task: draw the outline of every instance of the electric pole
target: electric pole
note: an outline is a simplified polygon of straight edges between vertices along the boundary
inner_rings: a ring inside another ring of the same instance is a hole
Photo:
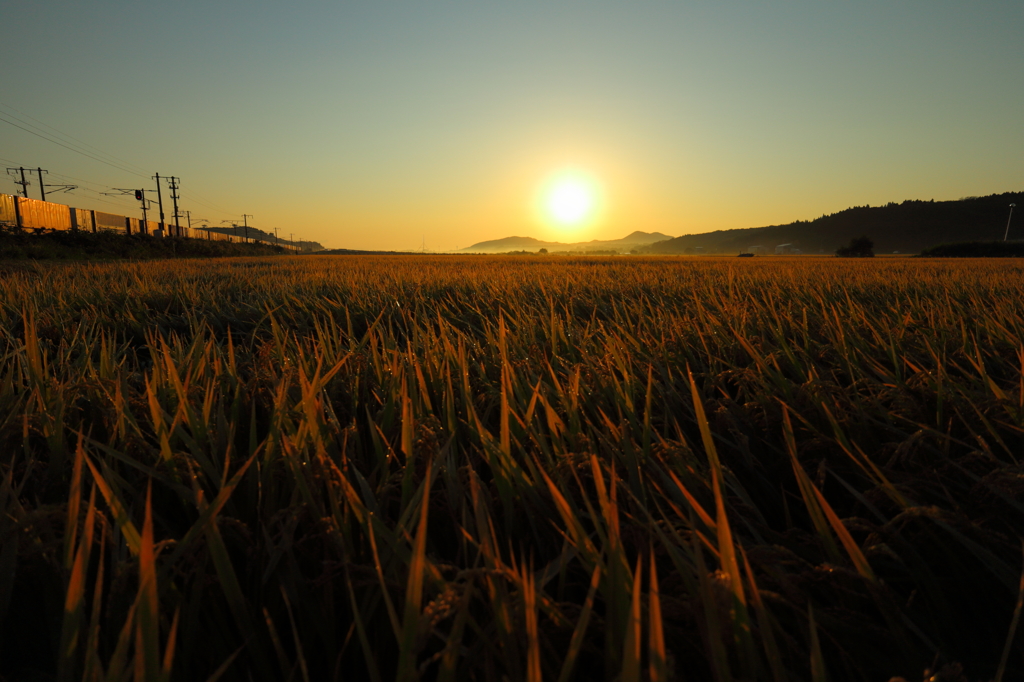
[[[42,177],[44,173],[49,173],[49,171],[39,168],[35,169],[39,176],[40,180],[41,199],[45,202],[46,188],[55,188],[55,191],[60,191],[69,192],[77,188],[77,185],[61,184],[44,184]],[[7,168],[8,174],[16,177],[15,173],[20,174],[20,180],[14,179],[15,184],[22,186],[20,192],[23,198],[28,198],[28,194],[27,187],[32,183],[25,178],[25,168],[20,167],[18,168]],[[30,173],[32,169],[28,169]]]
[[[14,183],[21,187],[20,192],[22,197],[28,198],[27,186],[31,183],[25,179],[25,171],[24,167],[14,168],[7,167],[7,174],[10,175],[14,178]],[[20,180],[18,180],[16,174],[20,172]]]
[[[44,172],[48,174],[48,170],[47,172],[40,168],[37,168],[39,179],[41,198],[42,201],[46,202],[45,195],[45,188],[43,180],[43,174]]]
[[[245,236],[247,240],[249,236],[247,222],[247,217],[255,217],[251,214],[243,214],[243,221],[245,232]]]
[[[158,200],[160,223],[160,229],[163,230],[164,228],[164,222],[165,218],[162,203],[162,194],[160,188],[160,177],[158,173],[153,177],[156,181],[157,188]]]
[[[179,218],[179,214],[177,202],[179,195],[176,193],[180,186],[179,181],[181,179],[174,176],[171,176],[168,180],[171,193],[171,197],[173,201],[174,213],[176,232],[180,232]]]
[[[278,234],[278,228],[276,227],[274,228],[275,232],[275,241],[278,246],[280,242]]]
[[[1009,215],[1003,241],[1006,242],[1008,238],[1008,236],[1010,225],[1010,221],[1012,220],[1012,216],[1013,210],[1016,205],[1014,202],[1009,205],[1010,208]]]

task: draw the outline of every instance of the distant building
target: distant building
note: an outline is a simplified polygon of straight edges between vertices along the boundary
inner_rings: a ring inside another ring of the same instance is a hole
[[[786,243],[775,246],[775,255],[783,255],[788,254],[793,252],[793,245],[790,243]]]

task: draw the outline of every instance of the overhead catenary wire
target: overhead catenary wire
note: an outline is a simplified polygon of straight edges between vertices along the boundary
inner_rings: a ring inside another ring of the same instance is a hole
[[[53,139],[45,135],[15,123],[7,119],[0,115],[0,120],[24,131],[64,148],[125,172],[142,177],[146,177],[142,174],[102,159]]]
[[[23,124],[57,138],[73,146],[81,146],[94,153],[112,160],[129,167],[136,169],[143,174],[145,169],[135,164],[111,154],[54,127],[8,104],[0,102],[0,108],[16,112],[19,116],[6,112],[2,112],[7,116]],[[39,125],[34,125],[23,119],[29,119]],[[48,132],[42,129],[46,129],[53,132]]]
[[[94,150],[99,154],[118,161],[118,163],[111,162],[81,149],[69,141],[77,139],[65,133],[7,105],[0,103],[0,107],[17,111],[26,117],[36,121],[41,125],[56,132],[59,136],[70,139],[63,142],[55,139],[37,126],[6,112],[0,112],[0,120],[20,129],[64,148],[123,171],[141,177],[151,179],[150,175],[135,164],[120,159],[83,142],[79,141],[84,146]],[[225,209],[197,195],[193,191],[186,194],[182,192],[181,196],[223,214],[234,216],[238,212]],[[7,120],[4,116],[12,118],[19,123]],[[126,166],[137,168],[140,172],[132,170]]]
[[[113,155],[83,141],[7,104],[0,102],[0,121],[34,136],[95,161],[129,174],[148,179],[152,178],[142,167]],[[227,216],[237,216],[239,212],[226,209],[191,191],[187,193],[181,192],[180,197],[200,205],[208,209]],[[107,194],[81,185],[90,185],[108,190],[113,189],[105,185],[60,173],[53,173],[55,177],[73,180],[80,184],[80,189],[102,196]],[[90,196],[89,201],[96,201],[126,209],[131,208],[128,204]],[[12,160],[0,159],[12,166],[25,166]]]
[[[189,193],[181,192],[181,197],[204,206],[225,215],[232,216],[238,216],[237,212],[231,211],[218,206],[206,200],[199,198],[195,193],[190,191]]]

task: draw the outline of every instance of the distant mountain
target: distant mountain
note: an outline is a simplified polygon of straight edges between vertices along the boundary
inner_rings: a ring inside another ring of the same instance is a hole
[[[932,201],[908,200],[898,204],[893,202],[877,207],[853,207],[809,221],[798,221],[784,225],[718,231],[686,235],[653,244],[643,249],[644,253],[661,254],[703,253],[735,254],[759,247],[772,254],[778,245],[789,244],[805,253],[832,253],[855,237],[866,235],[875,242],[875,253],[916,253],[934,245],[951,242],[1001,240],[1005,231],[1011,202],[1024,206],[1024,191],[977,197],[967,197],[953,201]],[[1024,210],[1011,226],[1010,239],[1024,239]]]
[[[230,227],[211,227],[199,228],[211,232],[225,234],[242,237],[248,236],[250,238],[274,244],[300,246],[303,252],[307,252],[324,251],[323,245],[318,242],[314,242],[302,240],[290,241],[286,239],[278,239],[275,234],[265,232],[257,228],[251,226],[247,228],[243,226],[232,226]]]
[[[661,241],[673,239],[669,236],[658,232],[649,233],[640,231],[635,231],[622,239],[612,240],[594,240],[587,242],[568,243],[548,242],[529,237],[520,237],[516,236],[481,242],[460,250],[465,253],[502,253],[512,251],[536,251],[542,248],[552,251],[601,251],[605,250],[626,251],[647,246]]]

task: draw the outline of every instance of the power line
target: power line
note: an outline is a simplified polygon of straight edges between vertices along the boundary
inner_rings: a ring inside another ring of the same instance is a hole
[[[142,177],[146,176],[108,161],[102,159],[90,154],[62,143],[47,136],[24,127],[4,118],[0,115],[0,121],[7,123],[12,126],[22,130],[59,146],[125,172]]]
[[[9,105],[0,103],[0,107],[8,111],[0,111],[0,121],[63,148],[127,173],[140,177],[147,178],[146,174],[131,169],[143,169],[128,161],[121,159],[41,121]],[[177,178],[171,177],[171,199],[185,198],[225,215],[238,215],[194,193],[186,195],[178,192]],[[58,177],[71,179],[86,184],[107,189],[106,185],[62,174]],[[9,111],[15,112],[39,124],[38,126],[28,122]],[[92,200],[115,205],[119,204],[93,197]],[[98,194],[104,194],[83,186],[82,189]],[[181,214],[175,205],[175,219]],[[65,186],[65,191],[70,191],[76,187]],[[0,159],[15,166],[13,161]],[[159,176],[157,176],[158,192],[159,199]],[[41,181],[41,191],[46,191]],[[26,192],[25,185],[21,191]],[[161,220],[164,215],[161,209]]]
[[[17,121],[43,132],[43,128],[48,129],[53,132],[46,134],[51,134],[58,138],[64,138],[63,141],[72,144],[71,141],[94,152],[100,155],[108,158],[130,167],[133,167],[144,173],[144,169],[137,165],[108,153],[88,143],[47,124],[46,123],[27,114],[8,104],[0,103],[0,107],[16,112],[21,116],[36,122],[39,126],[33,125],[18,116],[8,113],[4,114]]]
[[[202,200],[193,192],[188,194],[182,193],[182,197],[216,211],[231,216],[237,215],[235,212],[224,209],[206,200]]]
[[[122,171],[144,178],[150,177],[143,172],[138,172],[125,166],[130,166],[142,170],[139,166],[123,160],[64,133],[8,105],[0,104],[4,108],[17,111],[26,117],[36,121],[46,128],[55,131],[56,135],[78,141],[82,145],[104,156],[114,159],[117,163],[101,158],[92,153],[75,147],[79,146],[67,140],[62,141],[55,139],[47,132],[32,124],[27,122],[12,114],[5,112],[0,112],[0,120],[10,125],[68,150]],[[193,192],[186,195],[181,193],[180,198],[185,198],[226,215],[238,215],[234,212],[217,205]],[[3,117],[5,116],[15,119],[18,123]]]

